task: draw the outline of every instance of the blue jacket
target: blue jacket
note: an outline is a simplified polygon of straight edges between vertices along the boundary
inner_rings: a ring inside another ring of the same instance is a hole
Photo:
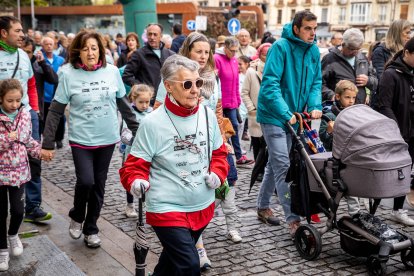
[[[45,81],[44,86],[44,101],[48,103],[51,103],[53,99],[55,93],[56,87],[56,85],[50,83]],[[60,67],[64,62],[65,60],[60,56],[53,54],[53,63],[50,63],[45,54],[44,55],[45,61],[48,65],[52,67],[54,72],[57,72]]]
[[[308,113],[314,110],[322,110],[321,100],[321,93],[322,81],[319,49],[316,44],[316,40],[312,43],[307,43],[295,36],[292,29],[292,23],[288,23],[283,27],[282,38],[276,41],[269,50],[264,70],[261,87],[258,98],[257,119],[259,123],[273,124],[286,129],[284,124],[290,120],[294,112],[304,112],[306,105]]]

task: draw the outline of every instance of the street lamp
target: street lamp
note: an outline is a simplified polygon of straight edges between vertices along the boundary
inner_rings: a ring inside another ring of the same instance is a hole
[[[31,15],[32,29],[35,30],[36,28],[36,21],[35,17],[34,4],[34,0],[31,0]]]

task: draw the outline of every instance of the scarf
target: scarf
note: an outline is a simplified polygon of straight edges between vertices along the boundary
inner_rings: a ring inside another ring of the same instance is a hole
[[[18,48],[17,47],[13,47],[9,45],[5,42],[2,40],[0,40],[0,48],[1,48],[5,51],[11,54],[15,54],[13,53],[17,52]]]
[[[214,88],[216,83],[216,75],[214,71],[209,68],[205,67],[204,69],[199,72],[200,73],[200,77],[204,80],[204,83],[201,89],[201,96],[203,96],[208,101],[214,92]]]
[[[89,69],[86,65],[79,63],[78,64],[78,68],[80,68],[84,70],[85,71],[95,71],[101,68],[102,67],[102,63],[100,60],[99,63],[93,66],[93,68]]]

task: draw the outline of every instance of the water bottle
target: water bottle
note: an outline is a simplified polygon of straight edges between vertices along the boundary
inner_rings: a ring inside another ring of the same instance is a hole
[[[119,148],[119,152],[122,154],[124,154],[126,149],[126,144],[122,143],[120,143]]]

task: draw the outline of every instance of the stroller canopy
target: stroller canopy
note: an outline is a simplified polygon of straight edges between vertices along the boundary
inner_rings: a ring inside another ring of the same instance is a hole
[[[332,155],[343,163],[362,168],[377,170],[384,170],[391,169],[411,164],[411,159],[408,150],[408,146],[400,135],[399,127],[395,121],[377,112],[365,105],[359,104],[347,108],[340,112],[335,122],[333,134],[333,150]]]

